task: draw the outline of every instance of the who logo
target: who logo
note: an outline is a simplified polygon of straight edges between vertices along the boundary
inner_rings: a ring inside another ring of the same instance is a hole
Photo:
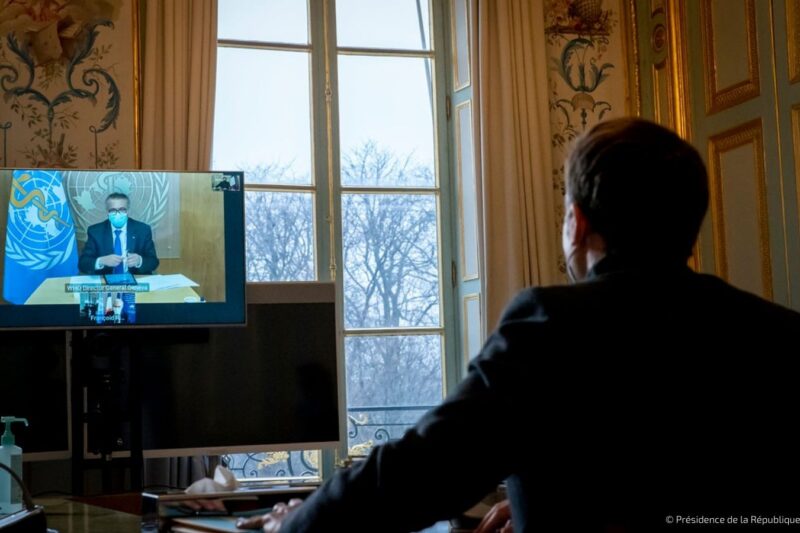
[[[3,298],[10,303],[23,304],[45,279],[52,277],[70,276],[78,274],[76,236],[71,212],[65,191],[61,172],[54,170],[14,170],[12,177],[9,202],[5,251],[5,268],[3,290]]]

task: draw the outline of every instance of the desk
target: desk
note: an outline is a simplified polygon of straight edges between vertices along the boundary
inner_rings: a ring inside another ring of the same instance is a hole
[[[31,295],[25,303],[25,305],[59,304],[74,305],[79,305],[77,293],[67,293],[64,288],[66,284],[70,282],[71,277],[55,277],[46,279]],[[142,292],[136,293],[136,304],[160,303],[184,303],[184,298],[190,297],[199,299],[199,295],[190,287],[180,287],[182,288],[167,289],[149,292]]]
[[[60,533],[106,533],[110,532],[121,533],[141,533],[141,517],[123,512],[77,502],[62,498],[54,498],[52,499],[37,499],[36,504],[44,506],[48,528],[56,530]]]
[[[141,516],[61,498],[44,498],[36,500],[36,504],[44,506],[47,519],[48,528],[56,530],[60,533],[149,533],[154,530],[142,530],[141,525]],[[450,530],[447,522],[441,522],[419,533],[448,533]]]

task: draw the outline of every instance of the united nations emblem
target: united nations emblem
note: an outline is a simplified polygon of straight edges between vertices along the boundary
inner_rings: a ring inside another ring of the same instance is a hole
[[[72,204],[78,241],[86,240],[87,227],[106,218],[105,203],[106,197],[113,192],[125,193],[130,199],[130,216],[155,228],[165,216],[170,190],[170,184],[164,172],[121,171],[99,172],[65,171],[65,179],[69,202]]]
[[[76,242],[73,224],[69,206],[59,171],[31,170],[27,171],[15,171],[13,176],[8,216],[6,243],[6,257],[31,270],[49,270],[65,262],[75,250]]]

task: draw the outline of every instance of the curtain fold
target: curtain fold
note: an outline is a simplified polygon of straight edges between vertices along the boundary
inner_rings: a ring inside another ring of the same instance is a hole
[[[143,477],[145,487],[154,488],[161,488],[182,489],[187,487],[192,483],[204,477],[213,478],[215,466],[219,464],[219,458],[215,456],[194,456],[192,457],[162,458],[153,458],[145,459]]]
[[[478,82],[475,95],[478,107],[479,161],[482,182],[484,313],[486,327],[491,330],[497,322],[504,307],[516,292],[527,286],[550,284],[558,281],[557,258],[559,225],[555,219],[555,202],[551,155],[547,68],[545,44],[544,10],[541,0],[494,0],[487,2],[473,0],[477,39],[477,52],[474,56]]]
[[[179,170],[210,170],[216,73],[217,0],[172,0],[168,2],[145,0],[142,75],[143,94],[142,101],[142,167],[150,169]]]
[[[217,0],[143,0],[142,115],[141,162],[144,169],[201,171],[210,169],[212,141],[216,74]],[[144,486],[186,487],[194,481],[205,476],[212,476],[218,457],[189,457],[145,460]]]

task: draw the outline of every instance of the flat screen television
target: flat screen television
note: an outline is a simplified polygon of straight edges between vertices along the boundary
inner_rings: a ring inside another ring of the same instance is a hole
[[[29,169],[0,169],[0,231],[5,245],[0,247],[0,328],[110,328],[148,326],[194,326],[245,323],[244,212],[243,174],[239,172],[196,172]]]

